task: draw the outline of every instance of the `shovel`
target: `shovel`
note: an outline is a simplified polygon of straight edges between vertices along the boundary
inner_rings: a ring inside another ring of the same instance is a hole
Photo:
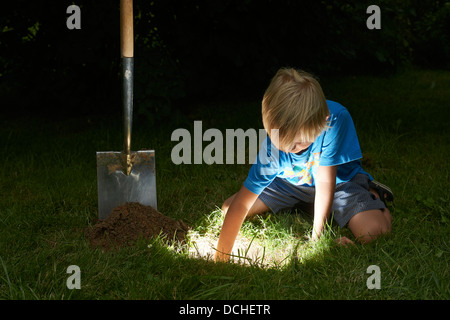
[[[157,211],[156,183],[155,174],[155,154],[154,150],[148,150],[133,152],[131,150],[132,115],[133,111],[133,52],[133,4],[132,0],[120,0],[121,58],[122,62],[124,123],[124,150],[120,152],[109,151],[107,152],[97,152],[98,211],[99,213],[99,219],[106,219],[114,208],[128,202],[137,202],[142,204],[151,206]]]

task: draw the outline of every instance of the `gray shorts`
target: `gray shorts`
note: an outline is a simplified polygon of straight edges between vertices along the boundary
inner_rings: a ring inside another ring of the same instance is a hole
[[[386,208],[385,204],[373,194],[369,190],[369,177],[365,174],[357,174],[351,181],[337,184],[336,186],[334,199],[332,207],[332,215],[334,219],[340,227],[344,227],[355,214],[370,210],[377,210]],[[296,186],[281,178],[276,178],[268,187],[267,186],[259,196],[259,199],[275,213],[281,210],[297,208],[304,211],[312,211],[315,195],[315,188],[306,186]]]

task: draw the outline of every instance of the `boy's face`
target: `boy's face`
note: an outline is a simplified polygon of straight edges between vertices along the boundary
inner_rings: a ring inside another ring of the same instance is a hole
[[[312,143],[313,142],[306,142],[302,140],[302,136],[298,135],[294,140],[294,141],[289,147],[284,149],[280,149],[280,148],[277,137],[273,137],[276,139],[271,140],[275,147],[280,150],[289,153],[297,153],[308,148]]]
[[[287,152],[293,153],[297,153],[308,148],[312,143],[310,142],[303,142],[300,140],[295,140],[299,142],[294,142],[291,148],[292,149]]]

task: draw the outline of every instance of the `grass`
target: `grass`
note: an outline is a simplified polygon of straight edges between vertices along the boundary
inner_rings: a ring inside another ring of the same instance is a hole
[[[84,227],[94,224],[97,216],[96,151],[121,149],[120,119],[110,120],[93,117],[67,119],[56,122],[39,118],[1,119],[0,216],[0,299],[340,299],[449,299],[449,283],[449,155],[448,102],[450,98],[450,73],[442,71],[414,70],[391,77],[351,77],[322,80],[327,96],[347,106],[355,122],[364,156],[364,167],[378,180],[390,186],[396,197],[394,206],[390,207],[393,218],[392,233],[368,245],[356,245],[345,248],[334,245],[333,239],[340,235],[351,237],[349,231],[331,224],[326,235],[317,243],[311,245],[305,237],[311,229],[311,218],[297,213],[266,214],[244,223],[240,235],[242,247],[238,259],[226,264],[195,258],[195,243],[203,239],[217,239],[223,216],[218,208],[227,197],[238,190],[249,169],[249,165],[173,165],[169,154],[175,143],[170,141],[171,129],[151,131],[140,123],[135,125],[133,149],[149,148],[156,149],[158,209],[164,214],[192,225],[189,245],[182,248],[162,238],[138,241],[136,247],[110,252],[90,248],[83,234]],[[228,103],[199,106],[198,113],[188,121],[202,120],[204,132],[207,128],[260,128],[259,101],[247,103],[242,102],[233,110]],[[66,285],[69,265],[79,265],[81,272],[81,290],[69,290]],[[369,290],[366,285],[369,265],[378,265],[381,271],[381,290]],[[263,249],[252,256],[253,248]]]

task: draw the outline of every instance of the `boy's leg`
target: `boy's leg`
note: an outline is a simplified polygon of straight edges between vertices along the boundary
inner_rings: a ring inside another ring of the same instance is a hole
[[[391,228],[391,217],[388,208],[380,210],[374,210],[364,211],[357,214],[350,219],[348,226],[356,238],[360,243],[368,243],[375,239],[379,236],[383,234],[390,232]]]
[[[380,199],[379,194],[369,186],[369,176],[362,174],[357,174],[351,181],[337,185],[333,207],[334,213],[334,218],[342,228],[345,224],[352,232],[358,241],[362,243],[367,243],[375,240],[378,236],[390,232],[391,228],[391,216],[389,210],[386,206]]]
[[[380,235],[385,234],[391,231],[391,216],[389,210],[386,208],[379,210],[372,210],[361,212],[352,217],[348,224],[349,228],[360,243],[367,243],[371,241],[376,239]],[[370,189],[370,192],[375,195],[376,198],[379,198],[379,194],[374,190]]]
[[[264,213],[270,210],[262,201],[258,198],[253,205],[247,214],[246,219],[249,219],[255,216],[255,215]],[[226,200],[225,201],[222,206],[222,211],[225,215],[234,198],[236,194],[234,194]]]

